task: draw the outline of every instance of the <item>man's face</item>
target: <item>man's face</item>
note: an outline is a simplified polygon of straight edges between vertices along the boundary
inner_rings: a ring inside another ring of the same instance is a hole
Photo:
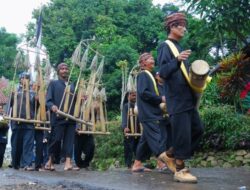
[[[60,66],[62,67],[60,68],[58,73],[59,77],[61,77],[63,79],[67,79],[68,77],[68,75],[69,71],[67,66],[66,65],[62,65],[64,66]]]
[[[136,92],[130,92],[129,95],[129,101],[131,102],[135,102],[136,100]]]
[[[179,24],[176,26],[172,26],[171,29],[171,33],[178,37],[178,38],[182,38],[185,34],[186,30],[187,32],[186,25],[184,24]]]
[[[144,69],[151,71],[154,69],[155,62],[153,57],[152,56],[150,57],[146,60],[145,59],[144,65]]]

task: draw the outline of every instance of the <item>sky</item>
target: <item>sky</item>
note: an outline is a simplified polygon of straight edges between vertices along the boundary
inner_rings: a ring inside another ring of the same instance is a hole
[[[50,0],[3,0],[1,1],[0,12],[0,27],[4,27],[8,33],[15,33],[19,35],[19,34],[27,32],[26,31],[26,27],[29,22],[32,21],[32,12],[35,8],[39,8],[42,4],[46,4]]]
[[[19,35],[25,33],[27,24],[32,21],[32,11],[37,8],[41,7],[41,5],[46,4],[50,1],[48,0],[3,0],[1,1],[0,12],[0,27],[4,27],[8,33],[14,33]],[[175,0],[153,0],[153,4],[164,4],[171,1],[177,1]]]

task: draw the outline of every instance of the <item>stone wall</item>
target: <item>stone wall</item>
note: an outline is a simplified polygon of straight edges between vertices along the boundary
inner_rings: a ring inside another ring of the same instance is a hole
[[[239,167],[243,166],[244,167],[250,167],[250,150],[238,150],[236,151],[228,151],[212,152],[214,151],[206,152],[199,152],[194,155],[193,159],[189,160],[188,163],[191,167],[221,167],[226,168],[235,167]]]

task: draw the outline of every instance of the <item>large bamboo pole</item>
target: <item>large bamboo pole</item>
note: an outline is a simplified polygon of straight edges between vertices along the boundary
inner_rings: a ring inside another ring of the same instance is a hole
[[[30,110],[31,112],[30,107],[30,92],[29,79],[24,79],[24,83],[25,83],[24,87],[25,91],[26,100],[25,104],[26,102],[25,107],[26,105],[26,119],[29,120],[31,119],[31,115]],[[21,106],[22,108],[22,105]]]
[[[57,110],[57,114],[61,115],[65,117],[73,120],[79,123],[88,125],[93,126],[93,123],[86,121],[76,118],[73,116],[63,112],[59,110]]]
[[[46,105],[45,94],[45,87],[43,78],[42,74],[42,70],[40,66],[39,67],[38,73],[39,75],[39,85],[40,87],[38,93],[39,100],[40,106],[39,104],[40,114],[40,118],[42,121],[46,121],[47,120],[46,113],[46,107],[45,103]]]

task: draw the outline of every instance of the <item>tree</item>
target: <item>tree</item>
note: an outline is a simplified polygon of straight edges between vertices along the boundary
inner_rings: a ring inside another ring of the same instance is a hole
[[[14,69],[13,64],[15,57],[16,53],[17,53],[16,49],[17,43],[18,45],[19,40],[15,34],[13,34],[7,33],[5,28],[0,28],[0,50],[1,48],[0,55],[0,76],[3,76],[8,79],[12,79],[14,74]]]
[[[51,3],[43,8],[43,43],[46,47],[49,53],[52,64],[55,66],[62,61],[69,60],[75,48],[81,39],[97,38],[94,44],[94,48],[99,52],[106,57],[106,61],[103,80],[104,85],[108,85],[107,94],[119,100],[120,98],[121,81],[118,75],[116,63],[121,60],[127,60],[131,69],[137,62],[139,53],[146,51],[151,51],[155,49],[157,45],[159,31],[161,31],[161,25],[162,13],[160,7],[154,7],[151,0],[136,0],[131,1],[123,0],[84,0],[86,1],[76,0],[67,1],[61,0],[52,0]],[[34,11],[33,15],[36,19],[38,16],[38,11]],[[109,77],[114,78],[118,82],[110,82]],[[110,101],[107,105],[113,107],[114,101]],[[30,33],[32,33],[32,23],[30,26]]]
[[[188,4],[188,10],[193,14],[197,15],[201,17],[205,23],[203,31],[207,31],[206,34],[209,33],[209,36],[214,36],[213,40],[214,42],[214,46],[221,49],[222,53],[225,54],[224,50],[226,47],[229,51],[239,50],[250,42],[247,42],[247,38],[250,32],[250,27],[249,29],[250,21],[250,1],[248,0],[199,0],[182,0]]]

